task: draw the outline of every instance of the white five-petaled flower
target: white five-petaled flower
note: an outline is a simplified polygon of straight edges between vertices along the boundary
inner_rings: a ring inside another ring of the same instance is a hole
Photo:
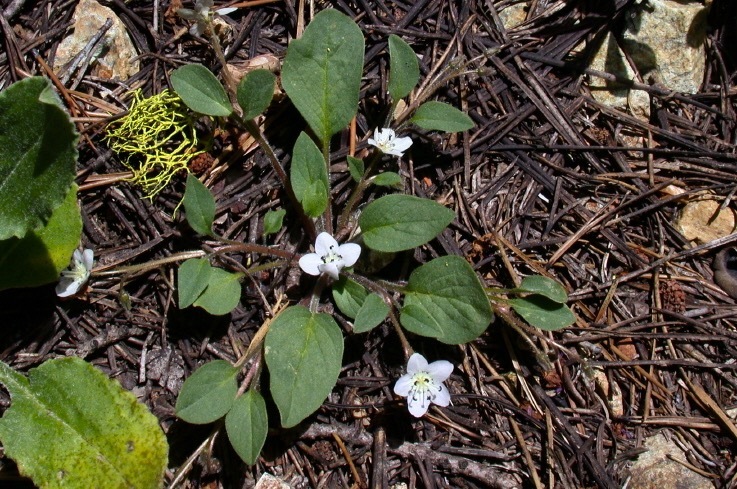
[[[315,253],[309,253],[302,256],[299,261],[299,266],[305,273],[316,276],[325,273],[334,279],[338,279],[340,270],[344,267],[349,267],[355,264],[359,257],[361,252],[360,245],[353,243],[346,243],[339,246],[337,242],[330,234],[323,232],[317,236],[315,244]]]
[[[213,19],[213,13],[210,9],[214,6],[213,0],[196,0],[194,10],[185,8],[181,8],[177,10],[178,15],[187,20],[195,20],[196,22],[190,29],[190,33],[194,35],[202,35],[206,33],[209,25]],[[236,8],[222,8],[214,11],[219,15],[226,15],[238,9]]]
[[[380,129],[376,128],[373,138],[368,138],[368,143],[378,148],[383,153],[401,157],[406,150],[412,145],[412,139],[409,137],[403,137],[397,138],[394,130],[387,128]]]
[[[407,373],[399,378],[394,387],[394,393],[400,396],[407,397],[407,403],[410,414],[419,418],[427,412],[431,403],[444,407],[450,405],[450,395],[443,382],[449,377],[453,370],[453,365],[444,359],[430,363],[419,353],[414,353],[409,359],[407,367]]]
[[[86,249],[82,252],[75,250],[73,254],[72,261],[69,268],[62,271],[60,280],[56,287],[56,294],[60,297],[68,297],[76,294],[87,281],[90,275],[91,270],[93,266],[93,249]]]

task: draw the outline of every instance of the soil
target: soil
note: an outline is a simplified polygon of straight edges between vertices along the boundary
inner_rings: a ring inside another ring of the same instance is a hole
[[[176,418],[174,406],[183,381],[199,366],[216,358],[236,362],[278,304],[307,298],[314,282],[289,264],[257,273],[243,282],[241,302],[231,314],[214,317],[197,308],[177,309],[175,266],[167,265],[140,274],[95,275],[83,295],[61,301],[50,286],[0,292],[0,359],[23,373],[52,358],[74,355],[86,359],[136,394],[158,419],[171,447],[167,487],[252,487],[266,471],[296,487],[498,487],[613,488],[627,485],[630,467],[650,436],[661,431],[684,450],[672,457],[719,488],[737,487],[737,377],[737,309],[734,298],[714,282],[713,259],[722,249],[729,255],[737,233],[708,242],[687,241],[674,224],[685,203],[706,196],[733,210],[737,164],[735,1],[712,0],[705,43],[707,67],[699,94],[677,94],[650,85],[651,115],[647,122],[596,102],[587,88],[586,54],[576,48],[585,40],[591,45],[625,21],[634,0],[530,0],[525,23],[507,30],[496,14],[513,1],[477,0],[353,1],[283,2],[265,0],[239,3],[240,9],[224,18],[223,46],[229,63],[240,67],[262,54],[278,68],[290,40],[299,36],[314,11],[333,7],[355,19],[366,37],[365,70],[356,125],[332,140],[334,208],[341,209],[353,184],[344,157],[368,154],[367,139],[387,113],[388,35],[397,34],[419,54],[422,80],[449,72],[432,97],[468,112],[476,126],[463,134],[448,134],[412,129],[413,147],[397,164],[405,193],[433,199],[456,211],[456,220],[436,239],[412,253],[400,254],[383,277],[402,282],[416,266],[440,255],[466,257],[487,287],[514,287],[525,275],[540,274],[554,278],[567,289],[576,324],[554,333],[509,325],[498,318],[478,340],[458,347],[411,335],[410,344],[430,360],[447,359],[456,366],[448,384],[453,404],[415,420],[391,389],[407,363],[389,321],[365,335],[350,334],[348,319],[334,313],[347,334],[339,383],[320,409],[296,428],[283,430],[270,400],[270,436],[256,465],[244,465],[222,434],[211,446],[199,447],[220,425],[194,426]],[[220,244],[197,236],[177,210],[184,191],[184,171],[152,200],[123,178],[127,169],[104,139],[107,125],[127,112],[132,88],[151,96],[170,86],[170,71],[186,63],[202,63],[218,75],[222,71],[210,43],[188,32],[190,23],[174,14],[180,1],[103,1],[121,18],[139,55],[140,71],[123,82],[85,61],[65,85],[49,71],[58,45],[68,33],[76,1],[3,1],[0,88],[31,75],[50,76],[81,132],[77,181],[84,225],[82,247],[94,249],[98,270],[143,263],[188,250],[214,251]],[[229,240],[274,246],[299,255],[312,246],[265,154],[240,134],[224,133],[190,167],[212,191],[217,201],[216,232]],[[280,159],[286,159],[304,123],[286,98],[279,95],[260,122]],[[250,253],[217,254],[214,263],[236,272],[269,260]],[[264,215],[286,207],[285,226],[276,234],[263,236]],[[1,467],[3,486],[30,487],[7,458]],[[0,403],[5,410],[12,402],[4,391]],[[333,300],[324,292],[321,304],[330,309]],[[379,187],[367,196],[372,199],[387,192]],[[202,120],[199,131],[213,130]]]

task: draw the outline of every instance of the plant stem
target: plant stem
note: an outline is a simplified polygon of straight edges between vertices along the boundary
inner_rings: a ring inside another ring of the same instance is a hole
[[[109,270],[105,270],[101,269],[92,271],[91,276],[107,276],[119,274],[126,274],[135,273],[159,267],[159,266],[187,259],[204,257],[206,253],[202,250],[194,250],[174,254],[167,257],[140,264],[125,266]]]

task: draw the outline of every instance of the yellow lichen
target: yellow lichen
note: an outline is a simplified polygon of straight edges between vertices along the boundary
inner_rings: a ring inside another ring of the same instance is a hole
[[[130,181],[140,187],[147,198],[152,199],[164,188],[168,185],[172,177],[180,171],[188,171],[187,165],[191,158],[204,152],[197,149],[198,141],[193,118],[182,101],[175,93],[165,90],[154,96],[144,98],[141,89],[132,92],[134,98],[128,114],[113,123],[106,136],[110,148],[121,157],[123,164],[133,172]]]

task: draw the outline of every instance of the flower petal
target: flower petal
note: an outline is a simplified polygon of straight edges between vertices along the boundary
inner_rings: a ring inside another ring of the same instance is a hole
[[[426,370],[428,366],[428,363],[424,356],[418,353],[414,353],[410,358],[407,365],[407,373],[412,375],[418,372]]]
[[[94,253],[92,249],[85,249],[83,253],[82,252],[82,257],[81,261],[84,265],[86,270],[88,271],[92,270],[94,261],[93,259],[94,257]]]
[[[411,375],[405,374],[398,379],[393,389],[394,393],[400,396],[407,397],[414,383]]]
[[[426,390],[421,392],[415,391],[411,391],[407,399],[408,410],[414,417],[422,417],[427,411],[431,403],[429,397],[429,391]]]
[[[441,383],[447,379],[452,372],[454,368],[453,364],[445,360],[440,360],[433,362],[427,366],[426,370],[430,375],[436,383]]]
[[[57,285],[55,290],[58,297],[68,297],[76,294],[85,281],[80,278],[62,277]]]
[[[439,406],[446,407],[450,404],[450,396],[449,392],[445,386],[441,383],[438,387],[438,393],[437,391],[434,400],[433,398],[433,403]]]
[[[339,246],[338,249],[338,253],[342,258],[344,266],[350,267],[356,263],[359,257],[361,252],[361,246],[355,243],[346,243]]]
[[[413,142],[411,137],[403,137],[394,139],[394,148],[393,146],[394,151],[404,152],[411,146]]]
[[[331,277],[336,280],[339,279],[339,271],[342,266],[342,262],[333,262],[329,263],[321,263],[318,267],[319,271],[323,273],[327,273]],[[340,263],[341,267],[338,266]]]
[[[227,15],[239,9],[236,7],[232,7],[230,8],[222,8],[215,11],[217,14],[222,16]]]
[[[307,274],[316,276],[321,274],[319,266],[323,264],[322,257],[316,253],[309,253],[302,256],[299,260],[299,265],[302,270]]]
[[[316,238],[315,247],[315,251],[320,257],[324,256],[329,252],[331,247],[335,247],[336,251],[338,248],[338,243],[329,233],[325,232],[321,232]]]

